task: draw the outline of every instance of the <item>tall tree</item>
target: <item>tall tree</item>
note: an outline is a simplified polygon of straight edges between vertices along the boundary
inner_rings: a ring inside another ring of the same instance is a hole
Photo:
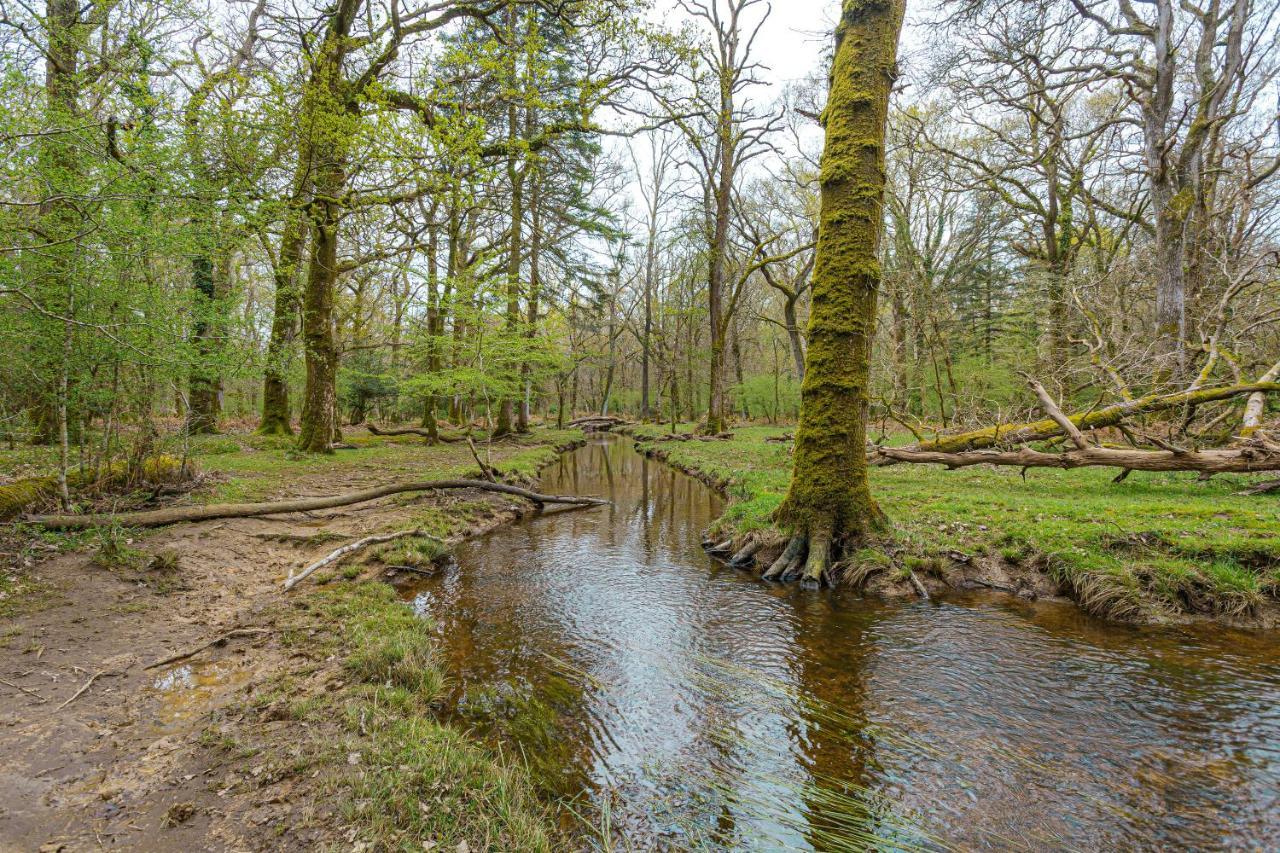
[[[790,491],[777,511],[777,520],[794,533],[783,554],[765,573],[772,578],[789,578],[803,564],[802,578],[808,583],[820,583],[830,565],[833,551],[883,528],[886,519],[870,493],[864,444],[869,403],[870,360],[880,279],[879,252],[885,184],[885,146],[888,103],[896,73],[897,45],[905,8],[903,0],[844,0],[838,27],[827,102],[824,112],[825,142],[820,171],[820,217],[814,271],[800,424],[797,431]]]

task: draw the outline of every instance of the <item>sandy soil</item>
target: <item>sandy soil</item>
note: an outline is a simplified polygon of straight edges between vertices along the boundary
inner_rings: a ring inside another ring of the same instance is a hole
[[[258,743],[274,740],[271,749],[229,749],[219,736],[244,729],[244,700],[286,671],[306,670],[306,690],[323,690],[341,676],[337,662],[313,662],[278,643],[271,613],[280,607],[283,577],[341,544],[288,541],[321,532],[354,537],[393,527],[414,505],[393,499],[317,514],[205,522],[162,529],[133,544],[149,554],[176,554],[177,569],[109,569],[83,551],[55,556],[30,570],[55,591],[53,605],[4,622],[0,670],[0,850],[90,850],[102,848],[155,851],[301,849],[341,840],[332,803],[326,803],[316,782],[321,771],[291,772],[277,758],[301,750],[300,722],[272,718],[270,710],[249,721]],[[380,471],[344,469],[292,482],[292,495],[332,494],[377,484]],[[493,512],[472,526],[473,535],[525,511],[510,499],[455,493],[449,496],[422,496],[414,502],[491,500]],[[237,630],[254,628],[178,663],[149,668],[154,663]]]

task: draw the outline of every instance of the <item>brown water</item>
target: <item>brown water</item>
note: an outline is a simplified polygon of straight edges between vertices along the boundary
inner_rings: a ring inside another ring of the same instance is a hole
[[[455,564],[406,592],[434,622],[455,679],[449,712],[527,759],[540,782],[609,835],[640,849],[861,849],[869,844],[897,848],[1273,848],[1280,835],[1280,652],[1269,638],[1220,630],[1142,630],[1098,623],[1063,605],[1035,605],[987,595],[933,602],[883,603],[854,596],[765,585],[704,556],[700,535],[723,507],[720,498],[702,484],[634,452],[626,439],[602,435],[544,472],[543,491],[607,496],[613,506],[537,518],[464,545]]]

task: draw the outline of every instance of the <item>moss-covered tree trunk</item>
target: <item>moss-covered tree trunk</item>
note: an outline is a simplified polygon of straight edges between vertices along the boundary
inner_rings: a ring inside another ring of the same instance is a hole
[[[304,142],[304,159],[310,167],[314,194],[307,208],[310,219],[310,251],[301,308],[306,374],[298,447],[305,452],[328,453],[337,435],[336,386],[338,354],[334,333],[334,307],[338,267],[337,250],[343,205],[340,200],[346,189],[349,152],[359,113],[344,75],[344,64],[351,48],[350,32],[362,6],[360,0],[341,0],[330,14],[324,41],[317,54],[304,98],[304,117],[311,137]]]
[[[794,535],[785,552],[765,574],[777,579],[794,576],[802,562],[805,581],[819,583],[835,554],[850,541],[862,538],[883,526],[884,518],[869,490],[865,449],[870,358],[880,277],[878,255],[885,181],[885,131],[889,98],[895,74],[896,48],[904,10],[903,0],[844,0],[836,41],[828,101],[824,114],[825,142],[820,174],[820,220],[815,262],[801,418],[796,437],[792,482],[776,519]]]
[[[189,377],[187,429],[191,435],[217,433],[220,417],[221,380],[215,367],[211,362],[216,359],[217,319],[215,315],[218,310],[213,261],[207,252],[201,252],[192,261],[192,280],[197,318],[193,332],[195,358]]]
[[[286,213],[284,228],[273,272],[275,290],[273,315],[264,372],[262,413],[258,433],[266,435],[292,435],[288,386],[289,365],[298,328],[298,271],[306,245],[306,222],[299,207],[304,203],[308,183],[305,164],[299,163],[292,206]]]

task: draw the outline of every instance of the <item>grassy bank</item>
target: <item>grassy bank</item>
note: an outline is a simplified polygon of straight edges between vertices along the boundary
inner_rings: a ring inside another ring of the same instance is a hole
[[[222,710],[206,728],[205,744],[229,764],[249,760],[268,772],[242,778],[239,796],[264,797],[298,779],[308,780],[304,813],[314,815],[309,826],[282,825],[268,830],[280,833],[282,845],[344,840],[343,849],[394,850],[552,850],[555,823],[523,767],[492,752],[461,732],[436,720],[446,680],[428,625],[397,598],[392,588],[378,581],[335,581],[309,594],[288,599],[268,613],[283,647],[298,663],[275,677],[243,703]],[[281,740],[274,727],[287,720],[295,736]]]
[[[871,469],[873,492],[893,522],[895,541],[909,566],[938,573],[957,557],[982,557],[1047,574],[1087,610],[1103,617],[1148,622],[1191,613],[1256,624],[1266,623],[1280,593],[1280,516],[1274,496],[1242,496],[1235,494],[1249,478],[1223,475],[1201,483],[1191,474],[1135,473],[1120,484],[1110,482],[1115,472],[1102,469],[1028,471],[1024,479],[1016,469],[981,467],[950,471],[935,466],[901,465]],[[733,500],[720,523],[723,533],[739,535],[769,529],[771,513],[783,499],[790,475],[790,444],[765,441],[789,430],[754,426],[738,429],[731,441],[693,442],[651,441],[669,428],[645,426],[632,431],[643,448],[660,450],[673,465],[698,473],[722,485]]]

